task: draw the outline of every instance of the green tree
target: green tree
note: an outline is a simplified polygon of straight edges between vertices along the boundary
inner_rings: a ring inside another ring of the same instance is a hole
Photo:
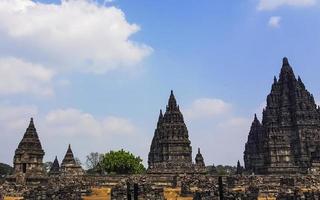
[[[236,170],[236,167],[235,166],[231,166],[225,165],[226,166],[220,165],[219,165],[216,167],[218,175],[230,175],[235,174]]]
[[[0,178],[3,176],[11,174],[13,172],[13,168],[10,166],[6,164],[2,163],[0,163]]]
[[[105,154],[102,159],[101,165],[107,173],[124,174],[138,174],[143,173],[145,172],[145,168],[142,163],[142,159],[139,157],[134,156],[132,153],[125,151],[123,149],[119,151],[111,151]]]

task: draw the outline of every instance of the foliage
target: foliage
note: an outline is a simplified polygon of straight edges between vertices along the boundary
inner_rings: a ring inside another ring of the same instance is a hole
[[[102,161],[103,155],[104,154],[100,154],[97,152],[91,152],[90,154],[86,156],[86,166],[88,170],[96,168],[100,161]]]
[[[236,173],[236,167],[234,166],[223,165],[219,165],[217,166],[216,167],[216,168],[218,175],[231,175]]]
[[[9,165],[2,163],[0,163],[0,177],[11,174],[13,172],[13,168]]]
[[[142,159],[139,157],[134,156],[132,153],[125,151],[123,149],[119,151],[111,151],[103,156],[102,162],[101,164],[104,169],[107,173],[124,174],[139,174],[145,172],[145,169],[142,163]]]

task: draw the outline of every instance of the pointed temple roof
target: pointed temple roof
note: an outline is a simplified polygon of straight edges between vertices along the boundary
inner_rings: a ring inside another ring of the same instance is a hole
[[[169,98],[167,107],[167,111],[174,111],[178,110],[177,102],[176,101],[175,97],[173,93],[173,90],[171,90],[171,93]]]
[[[76,161],[75,161],[73,153],[71,147],[70,143],[67,150],[67,151],[63,160],[61,166],[70,165],[76,165]]]
[[[27,128],[25,133],[23,137],[18,146],[18,149],[21,150],[35,150],[43,152],[42,146],[37,133],[34,123],[33,118],[31,118],[30,121],[28,128]]]
[[[158,126],[161,125],[161,124],[163,120],[163,116],[162,109],[160,109],[160,111],[158,119],[158,123],[157,124]]]
[[[188,132],[187,128],[184,122],[183,116],[180,110],[173,92],[172,90],[166,108],[166,112],[163,114],[161,110],[159,116],[157,124],[152,141],[148,158],[149,169],[152,168],[158,168],[159,172],[165,170],[166,166],[176,167],[178,169],[183,171],[187,165],[190,170],[192,163],[192,152],[191,143],[189,139]],[[171,174],[173,171],[171,168]]]
[[[183,123],[184,127],[185,126],[184,121],[184,119],[179,107],[179,106],[177,103],[176,99],[172,90],[171,89],[171,93],[168,101],[168,105],[166,107],[166,111],[162,119],[163,119],[162,122],[167,123]]]
[[[60,166],[58,161],[57,156],[56,156],[54,161],[50,169],[50,173],[49,171],[50,174],[59,173],[60,171]]]
[[[197,153],[195,158],[196,164],[197,165],[201,166],[205,166],[204,159],[200,151],[200,148],[198,148],[198,153]]]
[[[241,175],[243,172],[243,167],[241,165],[239,159],[237,163],[236,173],[237,175]]]
[[[298,124],[305,123],[310,124],[314,124],[316,119],[314,119],[313,117],[317,117],[317,107],[315,103],[314,98],[305,88],[304,84],[299,76],[298,80],[297,80],[287,58],[283,58],[283,63],[279,77],[280,77],[277,82],[273,83],[271,91],[267,98],[267,105],[265,110],[263,113],[263,119],[262,124],[267,125],[280,125],[285,126]],[[313,116],[311,119],[304,119],[305,114]],[[300,118],[296,116],[302,116]]]
[[[320,142],[313,139],[320,134],[320,111],[315,103],[313,95],[306,89],[304,84],[300,77],[296,78],[292,68],[289,63],[288,59],[284,57],[278,81],[275,76],[269,95],[267,97],[267,104],[263,112],[262,123],[255,117],[253,121],[245,148],[244,157],[246,169],[255,173],[261,174],[268,173],[296,173],[299,171],[303,173],[310,167],[311,159],[311,154],[316,155],[316,146],[320,146]]]

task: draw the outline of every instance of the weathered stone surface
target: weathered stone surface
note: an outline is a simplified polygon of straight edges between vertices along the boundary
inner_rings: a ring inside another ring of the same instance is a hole
[[[62,174],[67,175],[72,175],[77,176],[85,174],[81,166],[76,163],[71,147],[70,143],[67,150],[67,151],[61,165],[61,169],[60,169]]]
[[[315,103],[313,96],[307,91],[300,77],[296,78],[287,58],[284,58],[279,80],[275,78],[271,91],[267,98],[267,105],[263,112],[263,116],[262,123],[255,117],[249,134],[244,153],[245,167],[248,171],[259,174],[307,173],[312,166],[312,156],[320,145],[320,114],[319,109]]]
[[[49,174],[51,176],[55,176],[60,175],[60,167],[59,162],[57,156],[56,156],[54,161],[50,169]]]
[[[158,173],[162,174],[169,173],[175,173],[179,174],[188,173],[193,173],[196,171],[201,171],[203,172],[207,169],[199,167],[195,170],[195,166],[192,162],[192,150],[191,143],[189,139],[188,131],[182,114],[174,96],[173,91],[171,92],[165,114],[163,115],[161,110],[159,117],[156,129],[152,141],[148,158],[148,173]]]
[[[14,159],[14,172],[13,176],[7,177],[11,180],[22,183],[31,182],[42,182],[46,181],[46,174],[43,165],[43,157],[45,153],[42,148],[32,117],[29,124],[29,125],[26,131],[15,152]]]

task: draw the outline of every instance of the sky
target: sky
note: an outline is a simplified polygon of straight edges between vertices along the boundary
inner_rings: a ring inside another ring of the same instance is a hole
[[[161,1],[139,0],[95,0],[0,0],[0,162],[12,164],[14,152],[23,135],[31,117],[33,117],[45,154],[44,161],[52,161],[56,155],[62,160],[70,143],[74,153],[84,164],[87,155],[91,152],[105,153],[111,150],[125,149],[141,157],[146,165],[150,146],[160,109],[165,109],[170,92],[173,90],[184,116],[188,129],[194,156],[199,147],[207,165],[222,164],[235,165],[238,159],[243,165],[243,151],[252,120],[255,113],[260,117],[274,77],[279,75],[283,56],[287,56],[296,74],[300,75],[308,89],[320,103],[319,57],[320,47],[320,0],[245,0],[239,1],[211,0]]]

